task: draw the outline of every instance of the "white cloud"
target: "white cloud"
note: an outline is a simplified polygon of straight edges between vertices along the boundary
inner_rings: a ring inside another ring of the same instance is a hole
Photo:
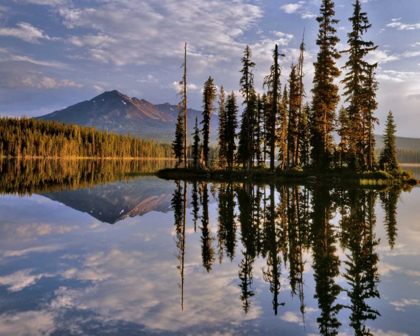
[[[137,80],[137,82],[142,83],[159,83],[159,80],[152,75],[148,74],[150,75],[145,76],[147,77],[142,79]]]
[[[6,36],[18,38],[22,40],[30,43],[39,44],[40,39],[52,40],[53,38],[49,37],[48,35],[44,34],[43,30],[41,30],[33,26],[29,23],[22,22],[17,24],[18,28],[0,28],[0,36]]]
[[[420,29],[420,23],[412,24],[407,24],[400,22],[401,18],[397,19],[392,19],[392,22],[388,24],[387,23],[387,27],[393,28],[397,28],[399,30],[415,30]]]
[[[286,4],[282,6],[281,7],[281,8],[285,13],[290,14],[296,13],[302,6],[302,3],[298,3],[294,4]]]
[[[54,315],[53,313],[45,311],[28,311],[12,314],[0,314],[0,335],[15,335],[19,336],[30,335],[37,336],[50,335],[55,330]]]
[[[188,83],[187,86],[187,91],[193,91],[191,92],[198,91],[202,88],[201,87],[197,85],[192,83]],[[179,92],[181,90],[181,86],[179,82],[173,82],[171,85],[172,88],[177,92]]]
[[[43,61],[34,59],[28,56],[10,55],[10,60],[18,62],[26,62],[31,63],[33,64],[47,67],[60,68],[62,69],[67,67],[67,65],[60,62],[54,61]]]
[[[99,93],[101,93],[105,90],[103,88],[97,85],[93,85],[92,88]]]
[[[45,246],[33,247],[22,250],[6,251],[2,254],[6,257],[17,257],[24,256],[31,253],[36,253],[51,252],[56,251],[61,249],[63,247],[61,247],[57,245],[52,245],[50,246]]]
[[[16,2],[23,3],[34,4],[38,5],[55,6],[59,6],[63,5],[68,4],[69,1],[67,0],[15,0]]]
[[[27,287],[32,285],[36,283],[40,279],[43,277],[50,277],[53,275],[47,274],[43,274],[31,275],[32,271],[30,268],[25,270],[21,270],[10,275],[0,277],[0,285],[7,286],[9,291],[14,292],[20,291]]]
[[[69,87],[79,88],[83,87],[83,84],[79,84],[73,81],[66,79],[58,79],[46,76],[38,77],[37,77],[32,76],[27,78],[22,81],[22,84],[26,86],[33,87],[40,89],[53,89]]]
[[[179,63],[182,58],[184,41],[188,41],[189,64],[196,62],[202,62],[195,68],[199,69],[241,54],[245,44],[236,41],[247,30],[255,25],[258,19],[262,17],[262,11],[258,6],[241,2],[233,3],[222,0],[216,0],[209,2],[205,0],[164,0],[150,4],[133,0],[120,1],[108,0],[96,8],[60,8],[58,14],[62,17],[64,25],[69,28],[79,27],[90,28],[98,33],[84,36],[72,36],[67,40],[74,45],[86,48],[91,59],[101,63],[112,63],[118,66],[129,64],[157,64],[163,60],[174,59]]]

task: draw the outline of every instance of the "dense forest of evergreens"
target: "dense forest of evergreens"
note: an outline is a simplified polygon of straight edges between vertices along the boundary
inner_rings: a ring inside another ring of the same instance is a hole
[[[172,158],[171,145],[156,143],[152,140],[145,140],[127,135],[119,135],[105,131],[98,131],[92,127],[88,127],[73,125],[68,125],[55,121],[47,121],[24,118],[19,119],[3,117],[0,120],[0,157],[4,156],[9,157],[57,157],[64,158],[68,157],[123,158]]]
[[[391,111],[388,116],[384,138],[385,147],[378,160],[375,154],[375,142],[374,129],[379,122],[374,113],[378,106],[376,95],[378,88],[375,71],[379,64],[367,62],[367,56],[379,47],[364,37],[371,27],[367,14],[362,9],[360,0],[354,0],[352,17],[348,18],[352,27],[348,35],[347,50],[336,50],[339,43],[336,27],[339,22],[335,17],[334,0],[322,0],[318,17],[319,29],[316,42],[319,50],[314,66],[312,97],[307,96],[303,82],[306,50],[304,36],[300,46],[300,54],[296,63],[292,63],[287,84],[281,82],[282,70],[279,58],[287,56],[280,53],[278,45],[274,45],[273,62],[264,81],[265,94],[258,94],[254,84],[254,74],[256,67],[250,46],[246,46],[241,61],[242,65],[239,91],[242,95],[244,109],[239,122],[234,91],[227,98],[222,86],[219,93],[212,77],[205,82],[203,92],[203,118],[201,130],[196,127],[193,139],[193,168],[210,169],[209,142],[210,120],[217,107],[216,100],[219,95],[218,107],[219,127],[218,132],[218,168],[229,169],[240,167],[249,171],[256,166],[264,167],[268,159],[270,170],[281,169],[301,170],[306,167],[321,170],[345,167],[357,172],[374,171],[381,169],[396,173],[400,171],[396,155],[395,139],[396,127]],[[187,49],[185,44],[182,85],[175,139],[172,146],[174,154],[178,161],[178,166],[188,167],[186,122],[187,108]],[[341,98],[337,81],[342,72],[345,78],[340,82],[344,86],[343,99],[345,104],[336,115],[336,111]],[[339,69],[336,62],[345,54],[349,56],[343,68]],[[335,143],[334,132],[340,136],[339,144]]]
[[[245,313],[252,311],[255,303],[254,294],[262,290],[255,278],[263,278],[272,298],[272,308],[275,315],[285,313],[282,289],[287,287],[299,303],[303,323],[307,312],[305,296],[306,288],[304,279],[313,271],[315,286],[315,297],[320,311],[316,320],[321,335],[338,335],[343,321],[339,317],[341,311],[349,311],[350,327],[354,329],[354,335],[373,335],[369,328],[371,322],[380,316],[377,300],[371,300],[380,297],[378,287],[380,279],[378,246],[379,240],[375,233],[377,225],[384,225],[388,246],[393,249],[397,242],[398,233],[397,222],[397,206],[402,190],[394,186],[388,186],[381,189],[345,188],[330,189],[322,185],[305,188],[297,186],[271,185],[254,185],[250,183],[218,183],[194,182],[190,183],[176,181],[173,199],[175,240],[180,274],[181,304],[183,308],[184,287],[189,285],[188,274],[185,270],[188,250],[186,235],[192,229],[189,224],[194,225],[194,232],[200,235],[202,266],[206,272],[211,272],[214,265],[232,261],[239,257],[238,272],[238,304],[242,303]],[[209,212],[212,196],[217,204],[216,225],[210,225]],[[385,215],[383,224],[376,221],[377,203],[382,205]],[[339,296],[347,296],[348,300],[339,302]],[[187,221],[187,211],[192,215],[191,222]],[[346,281],[336,281],[340,274]],[[339,221],[331,220],[337,215],[341,217]]]
[[[0,160],[0,194],[17,194],[21,196],[34,193],[55,192],[67,189],[71,190],[75,189],[91,187],[98,184],[112,183],[116,181],[125,180],[141,175],[141,173],[153,173],[160,169],[165,168],[173,167],[174,162],[167,160],[87,160],[69,160],[53,159],[49,160],[37,159],[31,160],[11,159],[9,160]]]

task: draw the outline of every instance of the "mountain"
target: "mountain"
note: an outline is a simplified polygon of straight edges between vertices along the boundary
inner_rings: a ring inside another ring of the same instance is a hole
[[[36,119],[63,121],[63,122],[87,126],[92,126],[98,129],[111,131],[116,133],[125,134],[129,133],[144,138],[152,138],[158,141],[172,141],[175,130],[175,125],[178,113],[176,106],[168,103],[155,105],[143,99],[131,98],[115,90],[113,91],[105,92],[87,101],[82,102],[37,118]],[[202,116],[202,112],[192,109],[188,109],[188,133],[192,134],[196,116],[200,123]],[[212,120],[213,140],[217,136],[216,132],[218,123],[216,114]]]
[[[99,185],[89,188],[74,190],[64,190],[60,192],[48,193],[43,193],[42,196],[61,203],[78,211],[86,213],[102,222],[114,224],[128,217],[132,217],[141,216],[153,211],[163,212],[164,213],[172,211],[171,201],[175,186],[172,182],[165,181],[152,177],[145,179],[139,179],[103,185]]]
[[[420,139],[418,138],[398,137],[396,137],[396,145],[398,149],[405,150],[420,151]],[[383,136],[381,135],[375,135],[376,145],[377,148],[383,148],[384,146]]]

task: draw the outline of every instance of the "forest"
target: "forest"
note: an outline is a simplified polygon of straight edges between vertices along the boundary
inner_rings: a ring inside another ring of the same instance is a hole
[[[254,302],[253,296],[260,291],[258,279],[263,278],[271,293],[273,314],[285,312],[282,292],[283,288],[300,302],[301,319],[304,326],[306,309],[304,279],[313,269],[315,284],[315,295],[320,313],[316,321],[321,335],[338,335],[342,320],[339,316],[340,312],[346,310],[350,312],[350,325],[354,330],[354,335],[373,335],[367,324],[381,315],[375,306],[379,302],[371,299],[380,297],[378,287],[380,276],[378,268],[379,258],[378,250],[379,240],[375,234],[377,204],[385,211],[384,225],[387,242],[391,249],[395,247],[398,234],[397,223],[397,204],[403,189],[390,186],[381,189],[345,188],[330,189],[324,186],[303,187],[278,185],[254,185],[250,183],[220,183],[192,182],[176,181],[172,202],[174,213],[175,239],[180,276],[181,304],[183,308],[184,288],[189,285],[185,268],[190,259],[186,257],[187,244],[186,235],[192,228],[187,226],[187,210],[191,215],[194,232],[200,235],[202,266],[206,272],[211,272],[213,267],[223,262],[232,263],[239,252],[240,262],[238,266],[238,304],[242,304],[245,313],[251,312],[254,303],[258,307],[258,301]],[[210,224],[209,206],[216,199],[217,207],[216,225]],[[340,296],[348,298],[345,305],[336,303]],[[331,220],[338,213],[341,219],[338,223]],[[346,281],[338,281],[339,274],[343,276]],[[263,258],[263,267],[258,266]],[[340,251],[346,255],[340,257]]]
[[[369,63],[366,58],[379,47],[372,41],[364,39],[372,25],[358,0],[353,5],[353,14],[349,19],[352,28],[348,34],[347,50],[338,50],[337,26],[339,22],[335,17],[333,0],[322,0],[318,19],[319,27],[316,43],[319,49],[314,66],[313,85],[310,98],[304,87],[304,69],[306,52],[304,31],[297,62],[292,63],[288,80],[282,84],[281,58],[287,56],[279,51],[278,44],[273,47],[272,64],[264,81],[264,94],[258,93],[254,83],[254,73],[257,69],[249,45],[243,52],[239,92],[242,96],[243,111],[239,119],[239,108],[235,92],[226,93],[222,85],[219,90],[211,76],[204,84],[203,95],[203,119],[200,125],[196,122],[193,135],[192,162],[188,164],[187,105],[187,42],[184,51],[183,75],[180,85],[181,100],[178,106],[179,114],[172,149],[178,162],[177,167],[207,170],[213,168],[233,170],[242,169],[248,171],[265,168],[267,160],[269,170],[300,170],[309,168],[319,172],[337,168],[347,168],[352,171],[361,172],[384,170],[398,175],[400,170],[396,154],[395,138],[396,126],[391,110],[385,123],[384,147],[379,156],[375,155],[375,141],[374,130],[379,121],[375,115],[378,105],[376,98],[378,83],[376,76],[377,63]],[[217,153],[212,157],[209,150],[210,128],[210,121],[217,110],[219,126],[217,131],[218,139]],[[343,73],[343,98],[339,94],[338,79]],[[338,68],[337,61],[346,54],[347,60],[343,68]],[[336,112],[341,98],[345,104]],[[336,143],[334,134],[341,139]]]
[[[99,158],[172,158],[171,147],[169,144],[164,144],[156,143],[152,140],[145,140],[127,135],[119,135],[105,131],[99,131],[91,127],[80,126],[71,124],[69,125],[55,121],[47,121],[24,118],[19,119],[3,117],[0,120],[0,157],[8,157],[23,158],[28,157],[51,158],[80,158],[84,157]]]

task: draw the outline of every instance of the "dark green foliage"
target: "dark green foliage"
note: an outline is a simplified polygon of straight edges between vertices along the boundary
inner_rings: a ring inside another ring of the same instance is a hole
[[[394,172],[398,172],[400,169],[398,161],[396,155],[396,146],[395,141],[396,126],[392,112],[390,111],[388,115],[385,127],[384,136],[384,143],[385,147],[380,157],[380,165],[381,169],[388,171]]]
[[[337,123],[337,132],[340,137],[340,142],[337,149],[336,154],[336,166],[343,167],[343,163],[348,163],[349,142],[349,138],[350,128],[348,115],[347,110],[343,105],[339,112]]]
[[[300,84],[296,66],[292,64],[292,68],[290,73],[289,82],[289,116],[288,121],[287,142],[288,146],[287,157],[287,167],[293,167],[299,165],[299,149],[298,145],[299,135],[299,121],[301,105]]]
[[[266,110],[268,112],[266,129],[267,131],[266,138],[267,136],[267,146],[269,150],[270,165],[270,169],[272,172],[275,168],[274,160],[275,162],[275,150],[277,137],[276,136],[276,127],[277,117],[279,113],[280,100],[281,94],[281,82],[280,84],[281,69],[279,63],[279,56],[285,56],[283,55],[279,55],[278,48],[277,43],[273,52],[273,63],[270,68],[270,74],[264,78],[264,87],[267,87],[268,91],[267,95],[270,103],[270,108]]]
[[[251,169],[254,155],[253,151],[254,147],[254,129],[257,105],[257,98],[254,86],[254,77],[253,72],[255,64],[252,60],[252,53],[248,45],[246,46],[242,60],[242,71],[241,69],[242,76],[240,80],[240,91],[244,99],[243,104],[245,108],[242,114],[242,119],[239,136],[239,141],[237,157],[238,162],[242,163],[244,168]]]
[[[180,167],[184,159],[184,154],[185,150],[184,146],[185,130],[184,124],[185,120],[183,113],[179,113],[177,120],[175,134],[175,138],[172,144],[172,147],[173,153],[178,162],[176,167]]]
[[[384,192],[380,193],[380,198],[382,207],[385,213],[385,217],[384,224],[387,235],[389,245],[392,250],[395,246],[398,231],[397,224],[397,204],[399,200],[402,191],[398,188],[393,188]]]
[[[225,169],[227,165],[228,145],[226,138],[227,132],[227,105],[224,88],[221,86],[219,97],[219,111],[218,115],[219,119],[218,148],[219,160],[219,164],[220,168]]]
[[[226,116],[226,124],[225,133],[224,137],[227,145],[226,161],[229,169],[232,170],[234,167],[235,162],[236,140],[237,135],[236,134],[236,129],[238,125],[237,120],[238,107],[236,103],[236,98],[234,92],[233,92],[227,97]]]
[[[325,169],[331,167],[333,144],[333,138],[331,134],[334,128],[335,116],[335,111],[339,101],[338,86],[334,84],[334,80],[341,74],[336,65],[336,61],[341,57],[336,48],[339,39],[336,35],[336,30],[334,27],[339,21],[334,18],[335,13],[334,8],[334,4],[332,0],[322,0],[320,14],[317,20],[319,24],[319,30],[318,37],[316,42],[320,49],[318,53],[317,60],[314,64],[315,70],[312,93],[313,93],[312,104],[313,113],[311,125],[311,143],[312,147],[311,156],[313,165],[317,168],[321,168]]]
[[[193,136],[192,156],[193,163],[193,167],[197,169],[198,167],[199,169],[200,151],[200,131],[198,127],[198,119],[196,118]]]
[[[280,109],[276,127],[277,127],[277,139],[279,151],[278,160],[280,163],[279,167],[283,170],[287,168],[288,160],[287,161],[288,155],[288,140],[287,142],[288,134],[288,110],[289,102],[288,98],[287,85],[284,86],[284,91],[280,105]]]
[[[212,265],[215,260],[215,252],[212,243],[215,239],[212,235],[209,225],[210,225],[209,212],[209,198],[208,185],[204,183],[203,187],[202,202],[202,207],[201,228],[200,226],[201,232],[202,254],[202,260],[203,266],[208,273],[212,269]]]
[[[203,150],[203,157],[206,167],[210,168],[209,156],[210,150],[209,146],[210,138],[210,124],[213,112],[215,111],[214,102],[216,98],[217,90],[212,78],[210,76],[209,79],[205,82],[203,92],[203,120],[201,121],[202,127],[203,142],[202,146]]]
[[[105,158],[109,157],[116,158],[168,158],[172,157],[170,144],[157,144],[152,140],[144,140],[128,136],[119,135],[105,131],[99,131],[91,127],[72,125],[68,125],[59,122],[38,120],[23,118],[19,119],[3,117],[0,121],[0,156],[21,157],[47,157],[51,158],[86,157]]]
[[[299,145],[300,159],[300,163],[302,167],[308,166],[310,162],[310,119],[311,109],[308,103],[304,108],[303,112],[300,116],[299,127]]]
[[[350,168],[359,170],[367,167],[367,163],[369,151],[367,147],[369,137],[366,137],[366,130],[372,128],[373,120],[369,120],[369,126],[367,118],[372,118],[372,114],[375,108],[373,101],[375,96],[374,82],[372,76],[369,76],[371,65],[365,61],[365,57],[371,52],[377,49],[373,42],[369,41],[364,41],[362,37],[371,27],[366,13],[362,12],[359,0],[355,0],[353,16],[349,20],[352,24],[352,30],[348,35],[348,41],[349,49],[342,52],[349,54],[349,58],[344,67],[348,72],[342,82],[344,85],[344,94],[349,105],[347,109],[349,121],[349,144],[348,163]],[[370,91],[369,98],[366,94],[366,91]],[[370,83],[367,82],[370,77]]]

